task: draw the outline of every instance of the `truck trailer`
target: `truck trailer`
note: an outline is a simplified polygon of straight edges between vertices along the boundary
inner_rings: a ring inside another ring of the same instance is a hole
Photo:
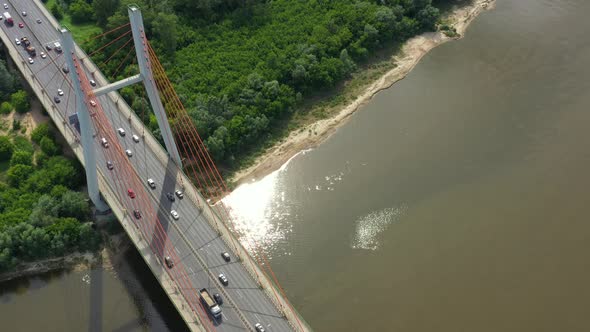
[[[222,319],[222,314],[221,316],[222,311],[216,301],[214,301],[212,297],[205,287],[199,291],[200,298],[203,303],[208,309],[212,316],[217,319]]]

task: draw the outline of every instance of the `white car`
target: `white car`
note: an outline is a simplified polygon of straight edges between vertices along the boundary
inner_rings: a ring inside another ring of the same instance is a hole
[[[64,94],[63,90],[62,89],[58,89],[57,92],[58,96],[63,96]]]
[[[31,64],[35,63],[34,62],[33,58],[29,57],[28,60],[29,63]]]
[[[125,130],[122,128],[118,128],[117,131],[121,137],[124,137],[126,134]]]
[[[256,331],[259,332],[265,332],[265,330],[263,326],[259,323],[256,323],[255,326]]]
[[[126,151],[125,149],[125,152],[128,157],[132,157],[133,154],[131,150],[127,149]]]
[[[22,16],[27,16],[27,12],[25,11],[23,11],[22,14]]]
[[[139,143],[140,140],[138,136],[136,135],[132,135],[132,138],[134,142]]]
[[[47,57],[46,53],[45,52],[41,52],[40,55],[41,58],[44,59]]]
[[[21,41],[17,38],[15,40],[16,45],[21,45]]]
[[[170,212],[174,220],[178,220],[179,219],[179,215],[177,211],[175,210],[171,210],[171,212]]]
[[[8,9],[9,8],[8,4],[4,3],[3,5],[4,9]]]
[[[94,100],[90,100],[90,102],[89,102],[92,107],[96,107],[97,105],[97,104]]]
[[[155,181],[153,179],[149,178],[147,181],[148,184],[150,188],[155,189],[156,187]]]

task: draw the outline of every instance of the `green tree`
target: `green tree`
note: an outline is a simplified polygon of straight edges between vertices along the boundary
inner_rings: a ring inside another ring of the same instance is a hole
[[[87,197],[83,194],[79,192],[67,191],[61,197],[59,205],[59,217],[70,217],[75,218],[80,221],[84,221],[88,219],[90,215],[90,206],[88,202]]]
[[[48,123],[43,123],[39,125],[32,131],[31,135],[31,139],[38,144],[40,144],[41,139],[44,137],[53,137],[53,133]]]
[[[0,59],[0,98],[5,99],[10,93],[14,92],[15,86],[15,79],[13,75],[7,70],[6,64],[4,60]]]
[[[87,22],[91,20],[93,15],[93,8],[89,3],[84,0],[76,0],[69,5],[69,12],[73,23],[83,23]]]
[[[50,7],[50,11],[53,16],[58,20],[60,20],[63,18],[63,14],[62,11],[57,3],[53,3]]]
[[[59,202],[55,199],[48,195],[42,195],[37,202],[33,207],[32,211],[29,217],[29,223],[34,226],[40,227],[47,226],[53,224],[56,220],[59,214]]]
[[[7,178],[10,185],[14,187],[17,187],[31,176],[33,172],[33,167],[29,165],[19,164],[10,167],[7,171]]]
[[[59,152],[59,148],[54,141],[50,138],[46,136],[42,138],[40,142],[40,146],[42,151],[49,156],[53,156],[57,154]]]
[[[91,3],[94,10],[94,14],[96,19],[99,26],[104,27],[106,26],[109,17],[114,14],[119,5],[119,0],[95,0]]]
[[[19,113],[25,113],[29,111],[30,110],[29,97],[27,93],[23,90],[19,90],[11,95],[11,104],[14,106],[15,110]]]
[[[28,151],[20,150],[16,150],[13,154],[10,160],[10,166],[14,166],[20,164],[25,165],[32,166],[32,162],[33,154]]]
[[[0,105],[0,114],[8,114],[13,111],[13,106],[8,102],[2,102]]]
[[[14,150],[14,146],[9,137],[5,136],[0,136],[0,161],[5,161],[10,159]]]

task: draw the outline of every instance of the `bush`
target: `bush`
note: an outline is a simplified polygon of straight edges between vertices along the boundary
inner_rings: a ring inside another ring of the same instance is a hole
[[[21,122],[19,120],[13,119],[13,124],[12,124],[14,132],[15,131],[17,131],[21,129]]]
[[[42,138],[40,142],[40,146],[42,151],[49,156],[53,156],[57,154],[59,152],[59,148],[57,144],[50,138],[46,136]]]
[[[0,161],[5,161],[10,159],[14,150],[14,146],[13,144],[7,136],[0,136]]]
[[[43,123],[38,126],[32,131],[31,136],[32,141],[37,142],[35,143],[40,144],[42,138],[47,137],[53,138],[53,133],[51,129],[47,123]]]
[[[14,107],[17,112],[22,114],[28,112],[30,109],[29,97],[27,93],[23,90],[19,90],[11,95],[11,103]]]
[[[8,102],[2,102],[0,105],[0,114],[9,114],[11,111],[12,113],[13,108],[12,104],[11,104]]]
[[[13,187],[19,187],[21,183],[23,183],[33,172],[33,167],[26,165],[18,164],[10,167],[7,171],[7,177],[9,184]]]
[[[29,151],[17,150],[13,153],[13,154],[10,160],[10,166],[20,165],[18,164],[32,166],[32,162],[33,156]]]

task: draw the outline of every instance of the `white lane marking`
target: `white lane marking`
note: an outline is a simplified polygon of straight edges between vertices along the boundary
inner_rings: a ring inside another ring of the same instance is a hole
[[[189,266],[188,268],[192,275],[193,273],[194,275],[194,272],[192,268],[192,267]]]
[[[255,314],[254,315],[256,318],[259,323],[261,320],[259,316]]]
[[[241,297],[239,298],[243,298],[243,297],[242,293],[238,290],[236,290],[236,293]]]
[[[176,252],[180,255],[181,253],[178,248],[174,247],[176,248],[174,248]]]

